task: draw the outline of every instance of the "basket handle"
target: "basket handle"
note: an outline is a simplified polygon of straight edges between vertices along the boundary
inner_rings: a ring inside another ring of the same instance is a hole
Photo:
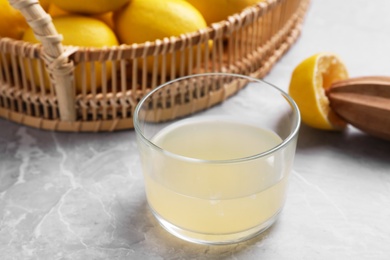
[[[33,29],[35,36],[42,44],[42,56],[45,62],[47,71],[48,71],[57,96],[60,118],[63,121],[76,121],[75,94],[73,88],[73,74],[74,66],[73,62],[68,59],[69,55],[76,51],[76,48],[70,48],[65,51],[62,45],[62,35],[58,34],[55,28],[50,15],[46,13],[37,0],[8,0],[11,5],[22,13],[30,27]]]

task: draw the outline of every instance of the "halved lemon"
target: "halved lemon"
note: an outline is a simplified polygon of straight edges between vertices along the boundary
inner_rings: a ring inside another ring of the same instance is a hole
[[[326,90],[331,87],[332,83],[339,80],[348,79],[348,73],[346,67],[339,57],[332,53],[318,53],[304,60],[294,69],[290,82],[289,93],[296,102],[300,110],[302,121],[311,127],[326,130],[343,130],[347,125],[345,121],[332,111],[329,105],[329,100],[326,95]]]

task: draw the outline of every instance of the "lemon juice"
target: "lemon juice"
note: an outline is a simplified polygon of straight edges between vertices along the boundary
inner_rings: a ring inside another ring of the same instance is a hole
[[[149,205],[156,216],[165,227],[170,226],[180,229],[182,236],[208,240],[210,236],[229,236],[229,239],[235,239],[235,233],[238,239],[246,232],[251,233],[255,230],[263,229],[267,223],[273,222],[283,205],[284,201],[288,174],[289,170],[283,162],[286,158],[283,149],[273,149],[283,142],[278,135],[268,130],[237,121],[221,120],[213,118],[204,119],[186,119],[173,124],[165,128],[155,135],[152,141],[159,148],[150,153],[150,148],[143,151],[149,153],[143,163],[146,193]],[[221,241],[220,237],[214,240]]]

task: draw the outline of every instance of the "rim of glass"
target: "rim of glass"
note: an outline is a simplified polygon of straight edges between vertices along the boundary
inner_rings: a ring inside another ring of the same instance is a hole
[[[148,93],[140,100],[135,109],[133,118],[134,128],[136,132],[144,142],[156,150],[170,157],[186,161],[201,163],[216,164],[221,164],[234,163],[248,161],[264,157],[277,151],[286,146],[298,133],[300,125],[301,120],[301,116],[297,105],[295,101],[283,90],[263,80],[248,76],[239,74],[229,73],[217,73],[208,73],[194,74],[177,78],[160,85]],[[166,86],[178,81],[184,80],[189,78],[200,77],[204,77],[207,76],[228,76],[251,80],[251,81],[266,84],[270,87],[280,92],[283,97],[287,99],[291,106],[293,112],[296,116],[295,124],[292,131],[290,133],[281,143],[274,147],[264,152],[245,157],[223,160],[208,160],[189,157],[177,154],[166,150],[160,147],[154,143],[144,136],[143,132],[140,128],[138,115],[141,108],[144,102],[153,94]]]

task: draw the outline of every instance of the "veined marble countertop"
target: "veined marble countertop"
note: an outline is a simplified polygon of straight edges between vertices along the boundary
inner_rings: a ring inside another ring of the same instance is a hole
[[[157,224],[147,207],[134,131],[90,134],[58,133],[33,129],[0,119],[0,260],[15,259],[390,259],[390,143],[366,135],[352,128],[342,133],[324,132],[301,126],[293,174],[291,176],[286,204],[278,221],[268,231],[250,241],[228,246],[207,246],[188,243],[171,236]],[[390,75],[390,2],[386,0],[313,0],[304,24],[302,34],[298,41],[277,64],[265,80],[287,90],[293,68],[303,59],[317,52],[328,51],[337,53],[348,67],[351,76],[376,75]]]

